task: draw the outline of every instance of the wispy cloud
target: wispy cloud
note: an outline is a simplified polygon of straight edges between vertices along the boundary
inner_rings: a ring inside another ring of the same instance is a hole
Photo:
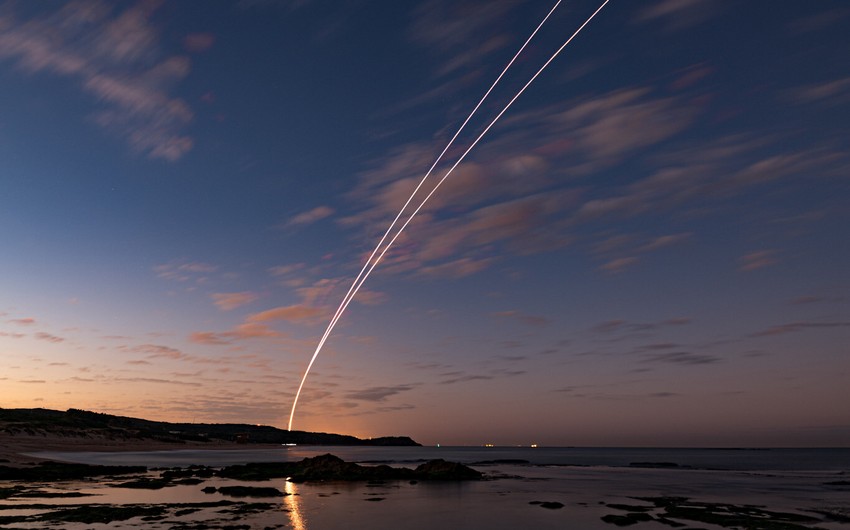
[[[850,18],[850,8],[841,6],[822,11],[813,15],[808,16],[795,19],[791,25],[792,29],[799,32],[821,31],[835,25],[844,24],[846,19]]]
[[[65,338],[61,337],[48,333],[44,332],[38,332],[33,335],[36,339],[54,343],[64,342]]]
[[[680,244],[690,239],[693,233],[680,233],[678,234],[672,234],[659,236],[637,249],[641,252],[649,252],[668,247]]]
[[[774,326],[752,334],[751,337],[760,337],[782,335],[795,332],[814,329],[820,329],[837,328],[850,327],[850,322],[794,322],[785,324]]]
[[[13,319],[9,320],[10,323],[23,326],[27,326],[34,325],[37,321],[33,318],[31,318],[27,317],[29,318],[25,318]]]
[[[319,206],[305,212],[296,215],[286,222],[284,226],[299,226],[312,224],[322,219],[329,217],[335,213],[334,209],[323,205],[324,206]]]
[[[193,139],[182,131],[193,118],[193,113],[184,101],[169,94],[170,88],[187,76],[190,68],[189,59],[182,56],[165,56],[161,50],[159,31],[150,21],[160,2],[138,2],[132,5],[93,1],[51,4],[51,10],[21,21],[8,8],[0,16],[0,59],[13,59],[20,71],[29,74],[45,72],[70,80],[72,84],[96,99],[99,108],[92,113],[95,122],[124,139],[133,149],[150,157],[176,161],[193,147]]]
[[[158,378],[140,377],[119,377],[114,379],[115,381],[123,383],[159,384],[176,385],[183,386],[202,387],[201,383],[193,381],[174,380]]]
[[[455,374],[444,374],[447,375],[453,375],[450,378],[440,381],[440,384],[448,385],[452,384],[476,381],[493,380],[494,376],[487,375],[473,374],[465,374],[462,372],[458,372]]]
[[[144,344],[135,346],[122,348],[130,352],[147,354],[148,358],[157,358],[184,359],[188,357],[188,355],[176,348],[163,345],[151,344]]]
[[[820,83],[806,85],[798,88],[791,91],[791,96],[796,100],[800,102],[809,103],[817,102],[838,104],[850,101],[850,76]]]
[[[698,365],[713,364],[718,362],[722,359],[716,356],[686,352],[670,352],[668,353],[661,353],[647,356],[644,360],[649,363],[661,363],[683,365]]]
[[[641,9],[634,21],[639,23],[655,21],[661,21],[671,30],[678,30],[685,29],[698,24],[708,19],[717,13],[718,9],[717,3],[710,0],[661,0]]]
[[[747,272],[757,270],[776,264],[778,262],[777,253],[775,250],[761,250],[759,251],[751,252],[739,258],[739,270]]]
[[[593,196],[582,201],[582,191],[557,181],[556,176],[583,174],[615,165],[630,155],[667,140],[691,125],[700,110],[678,97],[659,97],[648,87],[634,87],[567,101],[543,109],[517,114],[506,120],[499,134],[483,145],[474,160],[464,161],[421,211],[418,218],[387,255],[382,269],[392,272],[437,275],[455,277],[475,273],[494,264],[493,255],[528,254],[560,249],[575,240],[569,230],[578,224],[593,222],[606,215],[626,216],[652,210],[651,198],[643,191],[627,196]],[[361,210],[340,220],[344,226],[367,226],[370,232],[379,232],[403,204],[434,157],[433,146],[422,144],[401,145],[363,173],[350,198]],[[646,252],[684,241],[687,235],[668,234],[649,241],[641,251]],[[635,259],[610,263],[608,270],[621,270]],[[440,214],[450,210],[450,217]]]
[[[688,317],[675,317],[655,322],[630,322],[620,319],[615,319],[602,322],[592,327],[591,331],[604,334],[623,332],[636,332],[649,331],[664,327],[677,326],[681,326],[691,324],[692,320]]]
[[[247,322],[258,323],[276,321],[281,321],[302,323],[312,321],[326,313],[323,309],[306,305],[296,304],[297,305],[282,306],[249,315],[247,318]]]
[[[613,273],[620,273],[639,262],[639,258],[632,256],[617,258],[607,262],[600,266],[600,269],[606,272]]]
[[[217,270],[217,266],[201,262],[196,262],[180,260],[176,260],[168,263],[154,266],[153,269],[157,276],[164,279],[182,282],[192,280],[199,281],[203,281],[207,275]]]
[[[395,386],[386,386],[372,387],[367,389],[351,392],[346,395],[346,399],[365,401],[380,402],[384,401],[389,397],[412,390],[417,385],[397,385]]]
[[[500,318],[512,319],[527,325],[538,327],[544,326],[550,323],[549,319],[545,317],[533,315],[529,315],[515,310],[510,310],[508,311],[502,311],[493,313],[493,315]]]
[[[253,292],[243,291],[244,292],[222,293],[215,293],[211,294],[211,297],[218,308],[225,311],[229,311],[248,304],[258,299],[260,296]]]
[[[228,345],[239,340],[269,338],[277,338],[284,337],[284,334],[274,330],[266,325],[258,323],[247,322],[238,325],[230,330],[222,332],[195,332],[189,335],[190,342],[207,345]]]
[[[212,332],[192,332],[189,337],[189,341],[197,344],[212,345],[228,345],[232,343],[222,336],[223,334]]]
[[[211,33],[204,32],[200,33],[192,33],[183,38],[183,43],[184,47],[188,52],[199,53],[209,50],[213,45],[215,41],[215,36]]]
[[[469,69],[471,65],[482,64],[483,58],[499,50],[509,42],[501,25],[506,19],[506,15],[516,6],[511,2],[489,2],[481,0],[427,0],[418,4],[412,14],[411,39],[433,53],[438,53],[444,62],[438,70],[439,75],[446,75],[460,69]]]

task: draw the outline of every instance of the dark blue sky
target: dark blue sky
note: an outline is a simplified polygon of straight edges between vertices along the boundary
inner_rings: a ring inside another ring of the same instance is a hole
[[[530,87],[441,187],[367,281],[319,357],[299,406],[295,428],[364,435],[408,434],[425,443],[532,443],[578,445],[846,445],[850,443],[848,267],[848,168],[850,10],[844,2],[657,0],[609,3]],[[379,1],[53,2],[36,0],[0,2],[0,407],[82,408],[169,420],[242,421],[285,425],[297,384],[333,312],[386,227],[472,108],[553,4],[536,1]],[[511,97],[600,4],[563,1],[468,125],[435,173],[440,178]]]

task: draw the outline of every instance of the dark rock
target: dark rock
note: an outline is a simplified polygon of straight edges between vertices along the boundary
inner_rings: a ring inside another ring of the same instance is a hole
[[[77,522],[86,524],[101,523],[110,523],[114,521],[121,521],[137,517],[144,517],[159,516],[165,514],[166,508],[161,506],[143,506],[83,505],[75,508],[69,508],[41,515],[39,520],[57,522]]]
[[[223,486],[218,488],[218,493],[229,496],[236,497],[280,497],[288,495],[276,488],[270,487],[229,486]]]
[[[89,493],[84,493],[75,491],[61,492],[49,492],[41,490],[33,490],[29,491],[25,491],[14,496],[17,498],[74,498],[94,496],[97,494]]]
[[[218,490],[217,489],[216,487],[208,486],[209,487],[205,487],[201,490],[203,493],[210,494],[214,493]]]
[[[564,507],[564,504],[559,502],[553,501],[533,501],[529,504],[536,504],[543,508],[555,510],[553,509],[560,509]]]
[[[306,458],[298,462],[281,462],[237,465],[224,467],[217,473],[221,477],[252,481],[285,478],[296,483],[316,481],[370,481],[405,480],[476,480],[482,477],[481,473],[464,465],[440,460],[434,460],[421,465],[414,470],[406,468],[394,468],[386,465],[364,466],[347,462],[331,454],[327,454],[310,458]]]
[[[693,501],[682,497],[647,497],[638,499],[653,503],[658,508],[663,508],[664,514],[656,519],[669,525],[669,519],[678,519],[715,525],[723,527],[733,527],[746,528],[752,530],[801,530],[813,528],[805,525],[821,522],[820,519],[801,514],[769,511],[757,506],[747,505],[737,505],[725,503],[710,503]]]
[[[437,458],[419,466],[415,469],[415,473],[422,479],[427,480],[478,480],[482,478],[482,473],[460,463],[450,462]]]
[[[625,504],[606,504],[607,507],[620,510],[632,512],[647,512],[654,509],[654,507],[650,506],[627,505]]]
[[[610,514],[602,517],[601,516],[601,520],[607,523],[616,525],[617,526],[628,526],[633,525],[639,522],[630,517],[621,515]]]

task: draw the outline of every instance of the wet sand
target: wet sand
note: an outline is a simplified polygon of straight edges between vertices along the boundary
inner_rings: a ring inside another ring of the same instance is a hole
[[[280,447],[275,444],[244,444],[222,441],[177,443],[152,440],[129,440],[119,439],[46,435],[37,434],[33,435],[0,433],[0,465],[17,467],[45,460],[25,453],[35,453],[45,451],[86,451],[109,452],[132,451],[152,451],[194,449],[201,449],[220,450],[253,448],[258,449]]]

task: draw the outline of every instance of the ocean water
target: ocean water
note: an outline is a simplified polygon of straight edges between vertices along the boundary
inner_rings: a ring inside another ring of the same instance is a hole
[[[608,505],[615,504],[646,505],[635,497],[686,497],[696,502],[758,505],[767,510],[817,516],[822,520],[799,528],[848,529],[850,525],[821,516],[825,512],[850,517],[850,488],[831,484],[850,480],[850,449],[784,449],[754,450],[609,448],[357,447],[282,447],[278,449],[242,449],[219,451],[168,451],[121,453],[43,453],[39,455],[75,462],[167,466],[184,466],[192,463],[219,466],[235,463],[294,460],[330,452],[348,461],[412,466],[435,457],[470,464],[493,480],[453,483],[390,481],[380,484],[352,483],[292,484],[283,479],[248,484],[276,487],[290,496],[239,501],[272,503],[270,509],[238,515],[212,509],[181,515],[172,510],[167,518],[158,521],[135,519],[103,525],[60,525],[52,528],[185,528],[202,521],[212,528],[240,524],[248,528],[336,529],[476,529],[617,529],[601,518],[623,512]],[[86,503],[147,504],[233,500],[218,493],[204,494],[200,488],[245,483],[215,478],[194,486],[175,486],[153,491],[111,487],[108,481],[38,485],[44,490],[89,492],[96,497],[77,498],[0,500],[0,516],[15,514],[10,504],[40,502],[75,505]],[[653,520],[631,526],[637,530],[671,528]],[[718,529],[722,526],[680,520],[690,528]],[[544,509],[538,502],[559,502],[562,509]],[[37,524],[16,523],[13,528],[43,528]]]
[[[283,446],[273,449],[183,450],[136,452],[39,452],[31,455],[66,461],[93,464],[144,465],[151,467],[201,465],[218,466],[252,462],[279,461],[295,461],[331,452],[346,461],[364,463],[415,464],[438,458],[468,464],[506,460],[524,460],[536,466],[595,466],[622,467],[634,464],[673,464],[682,468],[740,471],[782,470],[787,471],[850,471],[850,448],[778,449],[705,449],[683,448],[584,448],[562,447],[422,447]]]

